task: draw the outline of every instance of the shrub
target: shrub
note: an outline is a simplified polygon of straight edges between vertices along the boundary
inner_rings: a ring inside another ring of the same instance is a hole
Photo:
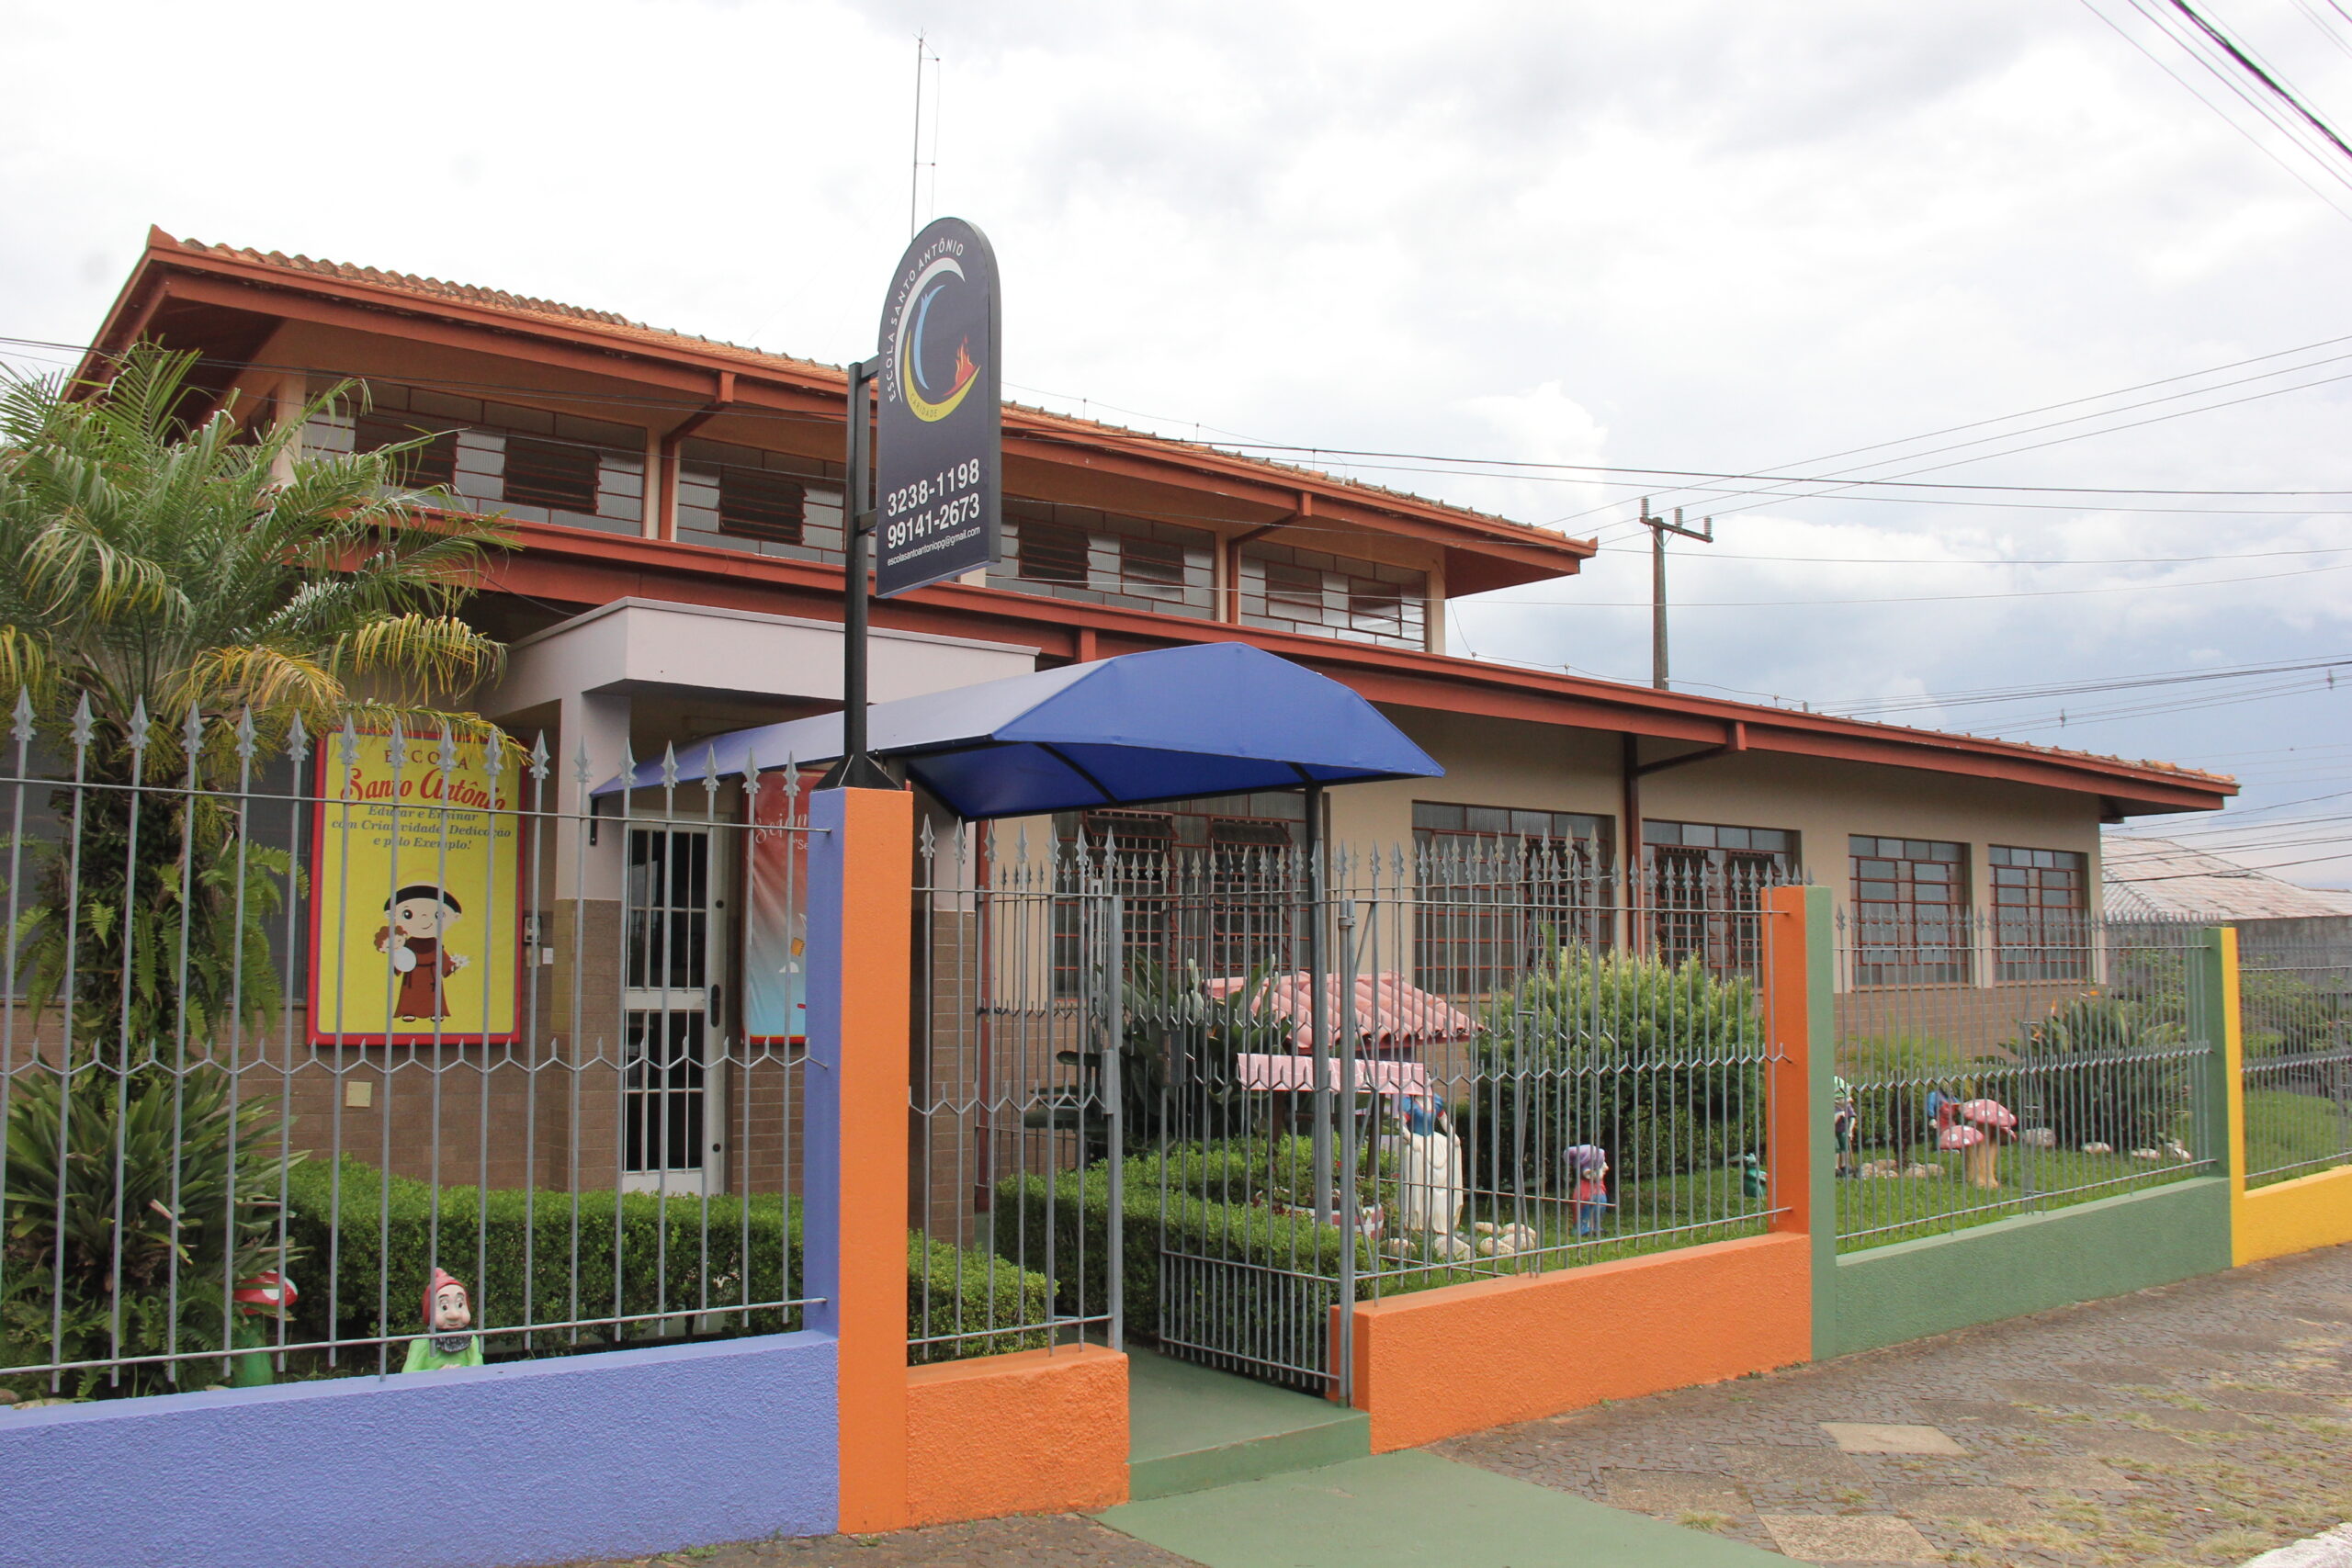
[[[1491,1003],[1476,1046],[1480,1079],[1467,1113],[1454,1116],[1474,1182],[1486,1187],[1546,1190],[1561,1179],[1559,1151],[1574,1144],[1597,1144],[1607,1149],[1617,1179],[1645,1179],[1713,1168],[1761,1148],[1765,1124],[1762,1021],[1751,980],[1716,977],[1696,956],[1672,967],[1653,958],[1566,948]]]
[[[773,1195],[696,1197],[440,1187],[437,1254],[434,1246],[434,1186],[346,1158],[341,1164],[339,1225],[334,1166],[299,1167],[290,1186],[288,1234],[308,1250],[317,1280],[304,1290],[288,1338],[368,1337],[418,1333],[423,1284],[436,1263],[469,1281],[481,1329],[514,1328],[530,1318],[547,1322],[697,1309],[718,1314],[725,1329],[765,1333],[800,1326],[797,1308],[726,1312],[731,1303],[780,1300],[785,1280],[803,1280],[800,1203]],[[964,1325],[1040,1321],[1048,1296],[1044,1280],[981,1255],[909,1236],[910,1336],[956,1331]],[[941,1348],[930,1359],[1042,1345],[1044,1337],[1004,1335]],[[653,1325],[582,1329],[592,1340],[658,1334]],[[695,1318],[669,1319],[674,1333],[695,1329]],[[517,1337],[492,1342],[487,1348],[522,1348]]]
[[[6,1127],[6,1190],[0,1209],[0,1258],[6,1258],[6,1288],[0,1294],[0,1363],[18,1365],[225,1349],[232,1334],[227,1297],[234,1283],[275,1265],[274,1224],[279,1173],[290,1162],[276,1151],[277,1117],[264,1100],[236,1100],[228,1073],[206,1062],[179,1073],[149,1065],[120,1075],[85,1058],[69,1082],[42,1073],[13,1084]],[[115,1380],[100,1368],[65,1374],[62,1387],[76,1397],[154,1393],[175,1387],[172,1364],[149,1361],[125,1368]]]
[[[2186,1135],[2191,1106],[2191,1081],[2186,1060],[2177,1053],[2185,1041],[2184,1027],[2143,1002],[2095,996],[2058,1005],[2026,1031],[2015,1050],[2032,1070],[2017,1108],[2037,1125],[2051,1127],[2062,1146],[2105,1141],[2119,1151],[2154,1145],[2166,1136]]]
[[[1295,1333],[1300,1306],[1292,1273],[1335,1279],[1345,1240],[1340,1230],[1297,1208],[1280,1213],[1250,1197],[1272,1192],[1274,1178],[1292,1180],[1311,1165],[1305,1139],[1283,1139],[1270,1147],[1218,1143],[1131,1157],[1123,1165],[1123,1307],[1127,1322],[1149,1332],[1166,1320],[1169,1305],[1184,1316],[1212,1310],[1233,1319],[1240,1335],[1232,1345]],[[1043,1269],[1050,1240],[1059,1280],[1058,1307],[1064,1313],[1104,1310],[1111,1263],[1101,1243],[1109,1227],[1109,1167],[1100,1164],[1086,1170],[1007,1178],[995,1187],[998,1249],[1033,1269]],[[1267,1266],[1222,1275],[1213,1303],[1203,1297],[1206,1280],[1187,1281],[1163,1268],[1163,1253],[1225,1259]],[[1369,1243],[1357,1240],[1358,1278],[1381,1266]],[[1182,1291],[1190,1300],[1163,1304],[1162,1290]],[[1170,1179],[1163,1211],[1163,1156]]]

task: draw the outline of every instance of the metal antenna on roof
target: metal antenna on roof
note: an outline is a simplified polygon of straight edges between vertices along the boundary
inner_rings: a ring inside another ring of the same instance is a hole
[[[937,125],[936,102],[938,73],[933,71],[934,112],[933,158],[926,164],[922,155],[922,73],[927,59],[935,68],[941,58],[927,49],[927,34],[918,33],[916,52],[910,200],[910,239],[920,231],[919,197],[922,171],[927,166],[933,170],[933,188],[935,199],[935,171],[937,164]]]

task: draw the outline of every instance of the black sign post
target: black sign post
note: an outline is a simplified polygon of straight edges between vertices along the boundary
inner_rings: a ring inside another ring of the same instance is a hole
[[[1001,521],[1000,296],[993,251],[978,230],[958,219],[938,219],[915,237],[899,261],[882,318],[876,358],[849,367],[845,494],[844,756],[827,774],[821,787],[895,787],[867,751],[868,540],[881,537],[873,591],[888,597],[986,567],[996,558]],[[878,385],[878,433],[869,470],[867,405]]]

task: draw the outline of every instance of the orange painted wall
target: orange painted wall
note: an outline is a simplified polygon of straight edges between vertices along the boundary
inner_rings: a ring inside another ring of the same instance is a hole
[[[1094,1509],[1126,1501],[1129,1444],[1126,1357],[1101,1347],[1083,1345],[911,1368],[907,1379],[909,1524],[919,1525],[1012,1515]]]
[[[907,1268],[906,1234],[910,931],[905,892],[912,879],[912,795],[898,791],[853,789],[817,794],[811,814],[819,828],[834,827],[840,836],[839,981],[837,1067],[840,1152],[838,1303],[833,1315],[837,1340],[841,1529],[847,1534],[890,1530],[906,1526]],[[821,932],[831,911],[811,909],[811,934]],[[812,1042],[811,1071],[827,1070]],[[812,864],[812,899],[825,879]]]
[[[1357,1304],[1354,1336],[1355,1404],[1369,1413],[1373,1450],[1385,1452],[1495,1426],[1805,1361],[1811,1355],[1811,1239],[1804,1235],[1770,1235],[1521,1278],[1486,1280]]]

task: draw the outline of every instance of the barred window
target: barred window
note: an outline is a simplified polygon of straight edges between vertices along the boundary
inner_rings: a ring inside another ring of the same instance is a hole
[[[1193,967],[1207,977],[1243,976],[1259,970],[1288,970],[1302,962],[1292,940],[1299,869],[1295,852],[1304,840],[1305,802],[1295,792],[1273,792],[1182,802],[1148,810],[1107,809],[1057,814],[1056,832],[1066,852],[1097,874],[1107,873],[1112,890],[1122,897],[1124,961],[1167,973]],[[1080,982],[1080,935],[1075,910],[1063,899],[1055,910],[1057,993],[1073,995]]]
[[[1799,874],[1798,835],[1794,830],[1645,819],[1643,825],[1645,869],[1654,944],[1661,960],[1677,965],[1694,956],[1716,973],[1751,973],[1761,961],[1758,918],[1763,888],[1792,882]]]
[[[1862,986],[1968,982],[1973,971],[1967,916],[1970,899],[1966,845],[1959,843],[1855,835],[1849,840],[1854,921],[1856,928],[1854,983]]]
[[[1476,996],[1510,985],[1523,972],[1571,944],[1607,949],[1614,941],[1611,884],[1613,825],[1609,818],[1576,813],[1416,801],[1413,809],[1419,896],[1415,934],[1417,985],[1454,996]]]
[[[2084,852],[1988,845],[1998,978],[2007,981],[2083,978],[2089,974],[2087,858]]]

